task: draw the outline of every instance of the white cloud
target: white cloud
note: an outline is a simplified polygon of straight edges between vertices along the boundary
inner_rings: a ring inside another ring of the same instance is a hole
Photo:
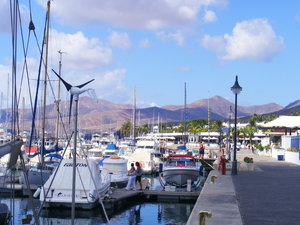
[[[185,39],[183,35],[180,31],[174,32],[170,32],[166,33],[165,31],[160,31],[156,33],[156,36],[161,40],[165,41],[170,40],[174,40],[177,44],[179,46],[183,46],[185,41]]]
[[[149,1],[141,0],[100,0],[77,0],[75,5],[73,0],[66,0],[62,1],[52,1],[52,11],[55,16],[59,18],[61,22],[74,25],[80,25],[105,23],[117,27],[140,29],[158,30],[171,28],[176,29],[183,28],[197,21],[197,15],[203,7],[214,6],[221,6],[226,5],[227,0],[153,0]]]
[[[109,47],[105,46],[98,38],[87,38],[82,32],[78,32],[73,34],[69,34],[61,32],[57,32],[56,30],[51,30],[52,39],[55,40],[55,46],[50,48],[53,49],[61,50],[66,53],[64,57],[64,67],[68,69],[83,70],[95,69],[104,66],[109,65],[112,61],[112,51]],[[53,52],[54,55],[51,57],[57,58],[57,52]]]
[[[150,47],[150,41],[148,39],[144,39],[139,42],[139,47],[142,48],[146,48]]]
[[[261,61],[266,61],[270,60],[283,49],[284,45],[283,39],[276,35],[268,21],[265,19],[254,19],[237,23],[233,30],[231,35],[225,34],[223,37],[219,36],[212,37],[208,35],[204,36],[202,40],[202,46],[217,53],[220,59],[225,60],[230,60],[247,59]]]
[[[151,107],[159,107],[159,105],[157,104],[158,103],[152,102],[147,104]]]
[[[124,50],[127,50],[131,48],[131,42],[129,38],[127,33],[125,32],[123,33],[113,32],[109,35],[108,40],[109,44],[113,47],[117,47]]]
[[[204,36],[201,41],[203,47],[212,51],[216,53],[220,53],[224,51],[225,47],[225,43],[224,38],[220,36],[216,36],[204,35]]]
[[[114,101],[120,102],[124,102],[128,101],[129,98],[130,100],[131,91],[124,85],[124,81],[126,73],[126,69],[114,69],[116,70],[108,71],[101,75],[97,78],[95,83],[97,86],[97,92],[98,96],[96,97],[109,100],[110,99],[114,99]]]
[[[208,23],[209,22],[213,22],[217,20],[217,18],[215,12],[214,12],[210,10],[205,10],[204,21]]]
[[[1,17],[0,24],[0,33],[6,33],[11,32],[11,22],[10,17],[11,19],[10,10],[10,1],[8,0],[0,0],[0,13]],[[22,19],[24,25],[25,23],[27,27],[29,14],[28,11],[28,10],[23,4],[19,3],[19,7],[21,16],[21,21]],[[19,21],[18,22],[19,24]]]

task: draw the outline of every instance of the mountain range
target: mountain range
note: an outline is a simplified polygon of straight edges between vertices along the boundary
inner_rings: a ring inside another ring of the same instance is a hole
[[[219,96],[215,96],[208,99],[201,99],[186,105],[169,105],[162,107],[157,107],[137,108],[136,111],[137,125],[140,125],[148,123],[169,122],[180,122],[184,120],[184,113],[186,110],[186,120],[190,120],[202,118],[207,119],[208,117],[208,107],[210,110],[210,119],[221,119],[228,120],[231,107],[233,113],[235,104]],[[82,97],[79,101],[79,127],[84,132],[91,132],[109,130],[115,130],[120,128],[124,122],[132,120],[133,110],[133,106],[129,104],[116,104],[102,99],[95,101],[91,98],[87,97]],[[265,114],[286,115],[295,112],[300,111],[300,99],[284,107],[281,106],[275,103],[251,106],[238,106],[237,111],[238,117],[249,117],[255,114],[261,115]],[[48,104],[46,110],[46,129],[52,133],[55,129],[55,124],[57,112],[57,108],[55,104]],[[26,128],[31,127],[32,113],[30,109],[20,110],[20,117],[21,125]],[[67,130],[71,130],[71,125],[68,124],[69,102],[65,101],[60,103],[61,116],[65,122]],[[0,121],[3,125],[7,120],[8,114],[8,110],[2,110]],[[40,124],[37,120],[36,125]]]

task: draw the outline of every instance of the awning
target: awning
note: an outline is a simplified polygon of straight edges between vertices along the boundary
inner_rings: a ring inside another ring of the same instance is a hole
[[[263,124],[258,128],[261,129],[300,129],[300,116],[281,116],[276,119],[272,121],[265,124]]]

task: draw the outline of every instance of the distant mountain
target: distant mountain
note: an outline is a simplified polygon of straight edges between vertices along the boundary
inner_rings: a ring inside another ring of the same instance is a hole
[[[211,113],[213,113],[211,118],[216,119],[221,119],[228,118],[230,111],[230,106],[234,111],[234,103],[231,102],[219,96],[215,96],[208,99],[203,99],[199,100],[187,105],[188,111],[189,113],[191,108],[192,114],[191,119],[200,118],[207,118],[208,105],[209,103]],[[273,103],[266,104],[257,106],[238,106],[238,117],[241,117],[256,114],[263,114],[277,111],[282,109],[283,107],[277,104]],[[178,106],[170,105],[162,108],[172,110],[180,110],[184,108],[184,106]]]
[[[293,108],[300,105],[300,100],[297,100],[287,105],[284,109],[288,109]]]
[[[80,130],[87,132],[92,132],[102,130],[115,129],[119,129],[124,122],[133,120],[132,119],[133,106],[129,104],[117,104],[104,100],[93,101],[90,97],[81,97],[79,101],[79,124]],[[201,99],[186,105],[186,116],[187,120],[203,118],[208,118],[208,102],[209,100],[210,115],[211,119],[227,119],[230,111],[230,105],[233,111],[235,104],[219,96],[215,96],[208,99]],[[140,125],[148,123],[157,123],[159,118],[159,122],[180,122],[184,120],[184,105],[169,105],[162,107],[150,107],[137,109],[137,124]],[[298,105],[300,111],[300,101],[296,101],[285,108],[277,104],[273,103],[255,106],[238,106],[238,117],[252,116],[254,114],[264,114],[280,112],[280,111],[285,112],[284,110],[292,110],[291,106],[299,104]],[[56,105],[52,104],[47,105],[46,113],[47,121],[46,119],[47,130],[54,131],[57,111]],[[73,128],[68,124],[69,106],[69,102],[60,102],[60,108],[61,116],[66,122],[66,129],[70,131]],[[32,113],[30,109],[24,109],[24,115],[20,116],[24,127],[31,127]],[[8,110],[2,110],[0,123],[4,123],[8,117]],[[41,118],[40,114],[36,118]]]

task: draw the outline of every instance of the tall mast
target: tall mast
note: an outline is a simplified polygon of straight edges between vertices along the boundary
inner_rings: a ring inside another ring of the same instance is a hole
[[[56,125],[56,134],[55,136],[56,140],[56,144],[58,147],[59,137],[59,121],[60,105],[60,86],[61,82],[59,78],[58,80],[58,87],[57,100],[56,104],[57,108],[57,112]],[[61,77],[62,58],[62,53],[64,53],[60,50],[57,52],[60,54],[59,67],[59,76]]]
[[[24,118],[25,112],[25,97],[23,97],[22,100],[22,131],[25,131],[24,120],[26,119]]]
[[[3,103],[3,92],[1,92],[1,97],[0,110],[0,121],[2,119],[2,115]]]
[[[133,108],[133,139],[135,142],[136,136],[136,130],[135,132],[136,124],[136,88],[134,88],[134,97],[133,101],[134,99]]]
[[[208,146],[210,145],[210,101],[209,100],[210,100],[208,96]]]
[[[44,84],[44,88],[43,105],[43,109],[42,128],[42,137],[41,156],[41,161],[43,165],[44,158],[43,160],[45,145],[45,126],[46,108],[46,98],[47,82],[47,78],[48,72],[47,74],[48,62],[48,58],[49,36],[49,32],[50,14],[50,0],[48,0],[47,5],[46,30],[46,35],[45,42],[44,44],[46,45],[45,60],[45,69]]]
[[[186,144],[187,140],[187,136],[186,138],[187,132],[187,123],[186,119],[187,121],[186,114],[186,108],[187,102],[186,98],[187,100],[186,85],[186,81],[184,84],[184,144]]]

